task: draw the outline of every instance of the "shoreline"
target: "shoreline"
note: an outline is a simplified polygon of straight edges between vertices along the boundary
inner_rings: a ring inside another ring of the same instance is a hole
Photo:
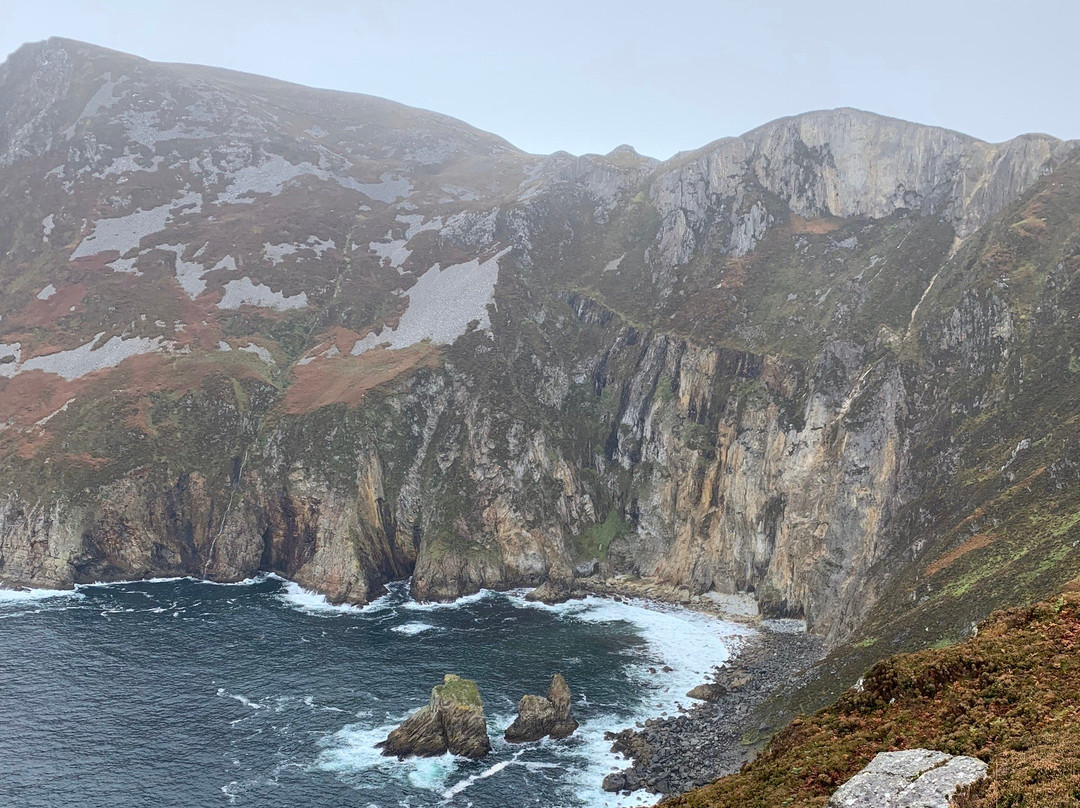
[[[571,597],[587,595],[615,598],[628,598],[681,607],[727,621],[757,627],[764,622],[757,609],[756,601],[750,596],[723,596],[710,593],[703,595],[692,595],[688,590],[663,583],[654,578],[646,577],[616,576],[611,578],[583,578],[575,579]]]
[[[744,625],[754,630],[733,646],[731,656],[718,665],[693,690],[701,690],[707,701],[683,697],[675,715],[661,714],[624,728],[605,728],[604,739],[611,743],[610,751],[622,757],[603,779],[603,790],[625,794],[646,792],[665,797],[682,793],[738,770],[741,765],[754,757],[777,726],[764,726],[762,707],[823,656],[821,638],[791,631],[778,631],[739,598],[698,596],[651,578],[621,577],[604,579],[578,578],[564,600],[576,600],[591,596],[662,611],[675,607],[721,621]],[[241,581],[221,582],[190,576],[76,584],[66,590],[7,588],[0,591],[24,593],[31,597],[74,595],[85,587],[189,580],[218,585],[242,585],[273,577],[287,584],[291,582],[278,575],[264,573]],[[341,608],[316,591],[310,594],[326,601],[324,609],[363,612],[394,592],[388,586],[387,593],[363,607]],[[505,592],[519,595],[532,590],[516,588]],[[445,602],[447,606],[478,593]]]
[[[710,678],[692,689],[706,698],[687,697],[690,706],[680,707],[677,715],[652,717],[631,727],[604,733],[613,751],[627,758],[629,765],[604,777],[603,790],[623,794],[645,791],[663,798],[681,794],[733,773],[759,753],[769,738],[794,717],[766,709],[773,700],[805,679],[811,667],[825,657],[823,638],[806,632],[803,621],[762,619],[751,596],[696,595],[649,577],[619,576],[605,579],[591,577],[575,579],[570,590],[562,593],[570,600],[592,596],[639,604],[649,608],[677,607],[752,628],[753,632],[734,646],[731,657],[714,667]]]
[[[763,723],[769,717],[762,709],[776,696],[803,677],[808,669],[824,656],[822,639],[813,635],[779,632],[759,628],[722,667],[715,669],[712,681],[704,684],[712,690],[707,701],[697,701],[676,716],[653,718],[629,728],[605,734],[613,749],[629,758],[629,766],[604,778],[604,790],[626,793],[643,789],[662,798],[684,793],[735,771],[755,757],[773,733],[793,717],[788,716],[774,726]]]

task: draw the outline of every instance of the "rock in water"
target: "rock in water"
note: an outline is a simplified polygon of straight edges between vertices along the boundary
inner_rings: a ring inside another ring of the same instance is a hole
[[[559,674],[555,674],[549,687],[547,697],[532,695],[524,695],[518,704],[518,715],[505,733],[506,740],[513,743],[521,743],[538,740],[546,736],[556,739],[568,737],[577,729],[578,723],[570,714],[571,692],[564,678]]]
[[[518,701],[518,714],[514,721],[505,732],[505,739],[512,743],[523,743],[537,740],[548,735],[555,722],[554,708],[549,700],[543,697],[534,695],[525,695]]]
[[[381,745],[383,754],[402,758],[412,755],[424,757],[438,756],[447,752],[474,759],[484,756],[491,749],[482,702],[476,682],[446,673],[443,684],[432,689],[429,704],[414,713],[392,732]]]
[[[828,808],[947,808],[951,798],[959,789],[976,782],[985,776],[987,768],[985,763],[975,758],[963,756],[954,757],[940,752],[924,749],[915,749],[897,752],[879,753],[865,768],[837,790],[828,803]]]
[[[526,594],[526,600],[534,602],[540,602],[550,605],[560,604],[570,600],[573,595],[570,585],[565,582],[548,580]]]
[[[430,708],[440,717],[448,751],[454,754],[476,759],[488,753],[491,749],[482,702],[476,682],[447,673],[443,685],[433,688]]]
[[[558,739],[568,737],[577,729],[578,723],[572,716],[570,711],[571,693],[569,686],[561,674],[556,673],[553,678],[548,690],[547,699],[551,704],[554,710],[554,724],[549,733],[550,737]]]

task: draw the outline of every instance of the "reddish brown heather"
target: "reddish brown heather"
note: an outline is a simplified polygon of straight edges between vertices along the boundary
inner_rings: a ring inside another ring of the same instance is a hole
[[[795,721],[773,739],[761,756],[741,771],[695,791],[661,803],[664,808],[763,808],[824,806],[832,792],[862,768],[879,752],[924,747],[977,757],[989,763],[989,777],[957,798],[955,807],[1074,808],[1080,800],[1080,660],[1080,585],[1071,584],[1062,595],[1027,608],[997,612],[985,621],[974,638],[951,647],[895,656],[874,666],[864,678],[861,690],[848,690],[834,706]]]
[[[436,367],[441,353],[440,347],[426,342],[398,350],[374,349],[355,357],[349,356],[316,359],[308,365],[293,367],[293,382],[285,395],[285,410],[291,414],[302,414],[333,404],[342,403],[350,405],[357,405],[368,392],[405,374],[426,367]]]

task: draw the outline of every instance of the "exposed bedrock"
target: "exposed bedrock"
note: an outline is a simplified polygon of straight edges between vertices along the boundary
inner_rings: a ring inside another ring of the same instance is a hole
[[[461,678],[453,674],[446,674],[443,684],[432,688],[429,704],[412,714],[399,727],[392,731],[382,745],[383,754],[402,758],[410,756],[431,757],[449,753],[475,759],[482,757],[491,750],[481,698],[475,681]]]
[[[880,753],[860,772],[839,788],[829,800],[828,808],[947,808],[952,798],[959,790],[985,778],[988,764],[978,759],[967,756],[954,756],[928,749],[912,749],[895,752]]]
[[[538,740],[544,737],[559,739],[570,736],[578,728],[578,723],[571,714],[570,705],[572,695],[569,686],[561,674],[555,674],[549,686],[546,697],[525,694],[519,701],[517,707],[518,713],[513,722],[505,732],[505,739],[512,743],[524,743]]]

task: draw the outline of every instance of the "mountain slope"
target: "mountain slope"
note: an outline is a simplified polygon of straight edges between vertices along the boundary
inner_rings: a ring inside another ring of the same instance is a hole
[[[996,613],[981,625],[977,636],[957,646],[887,659],[870,670],[857,688],[844,694],[835,706],[801,719],[776,736],[764,754],[739,772],[698,790],[662,803],[665,808],[718,808],[744,806],[755,808],[824,806],[835,789],[859,771],[878,752],[922,747],[980,757],[990,764],[987,778],[954,800],[957,808],[1021,805],[1061,808],[1074,804],[1080,785],[1080,768],[1075,760],[1078,683],[1074,658],[1080,623],[1080,598],[1073,584],[1060,596],[1027,608]]]
[[[960,635],[995,606],[1049,593],[1080,571],[1080,554],[1073,548],[1072,301],[1078,180],[1076,144],[1031,134],[1000,145],[853,110],[805,113],[658,164],[623,147],[605,156],[532,156],[458,121],[379,99],[315,90],[211,68],[161,65],[62,39],[22,47],[0,70],[0,580],[59,587],[89,580],[192,574],[228,581],[271,569],[340,600],[367,602],[385,581],[413,574],[415,594],[430,599],[572,577],[576,564],[598,557],[604,574],[650,574],[691,592],[753,593],[766,613],[804,618],[836,648],[822,692],[851,684],[863,664],[889,652]]]

